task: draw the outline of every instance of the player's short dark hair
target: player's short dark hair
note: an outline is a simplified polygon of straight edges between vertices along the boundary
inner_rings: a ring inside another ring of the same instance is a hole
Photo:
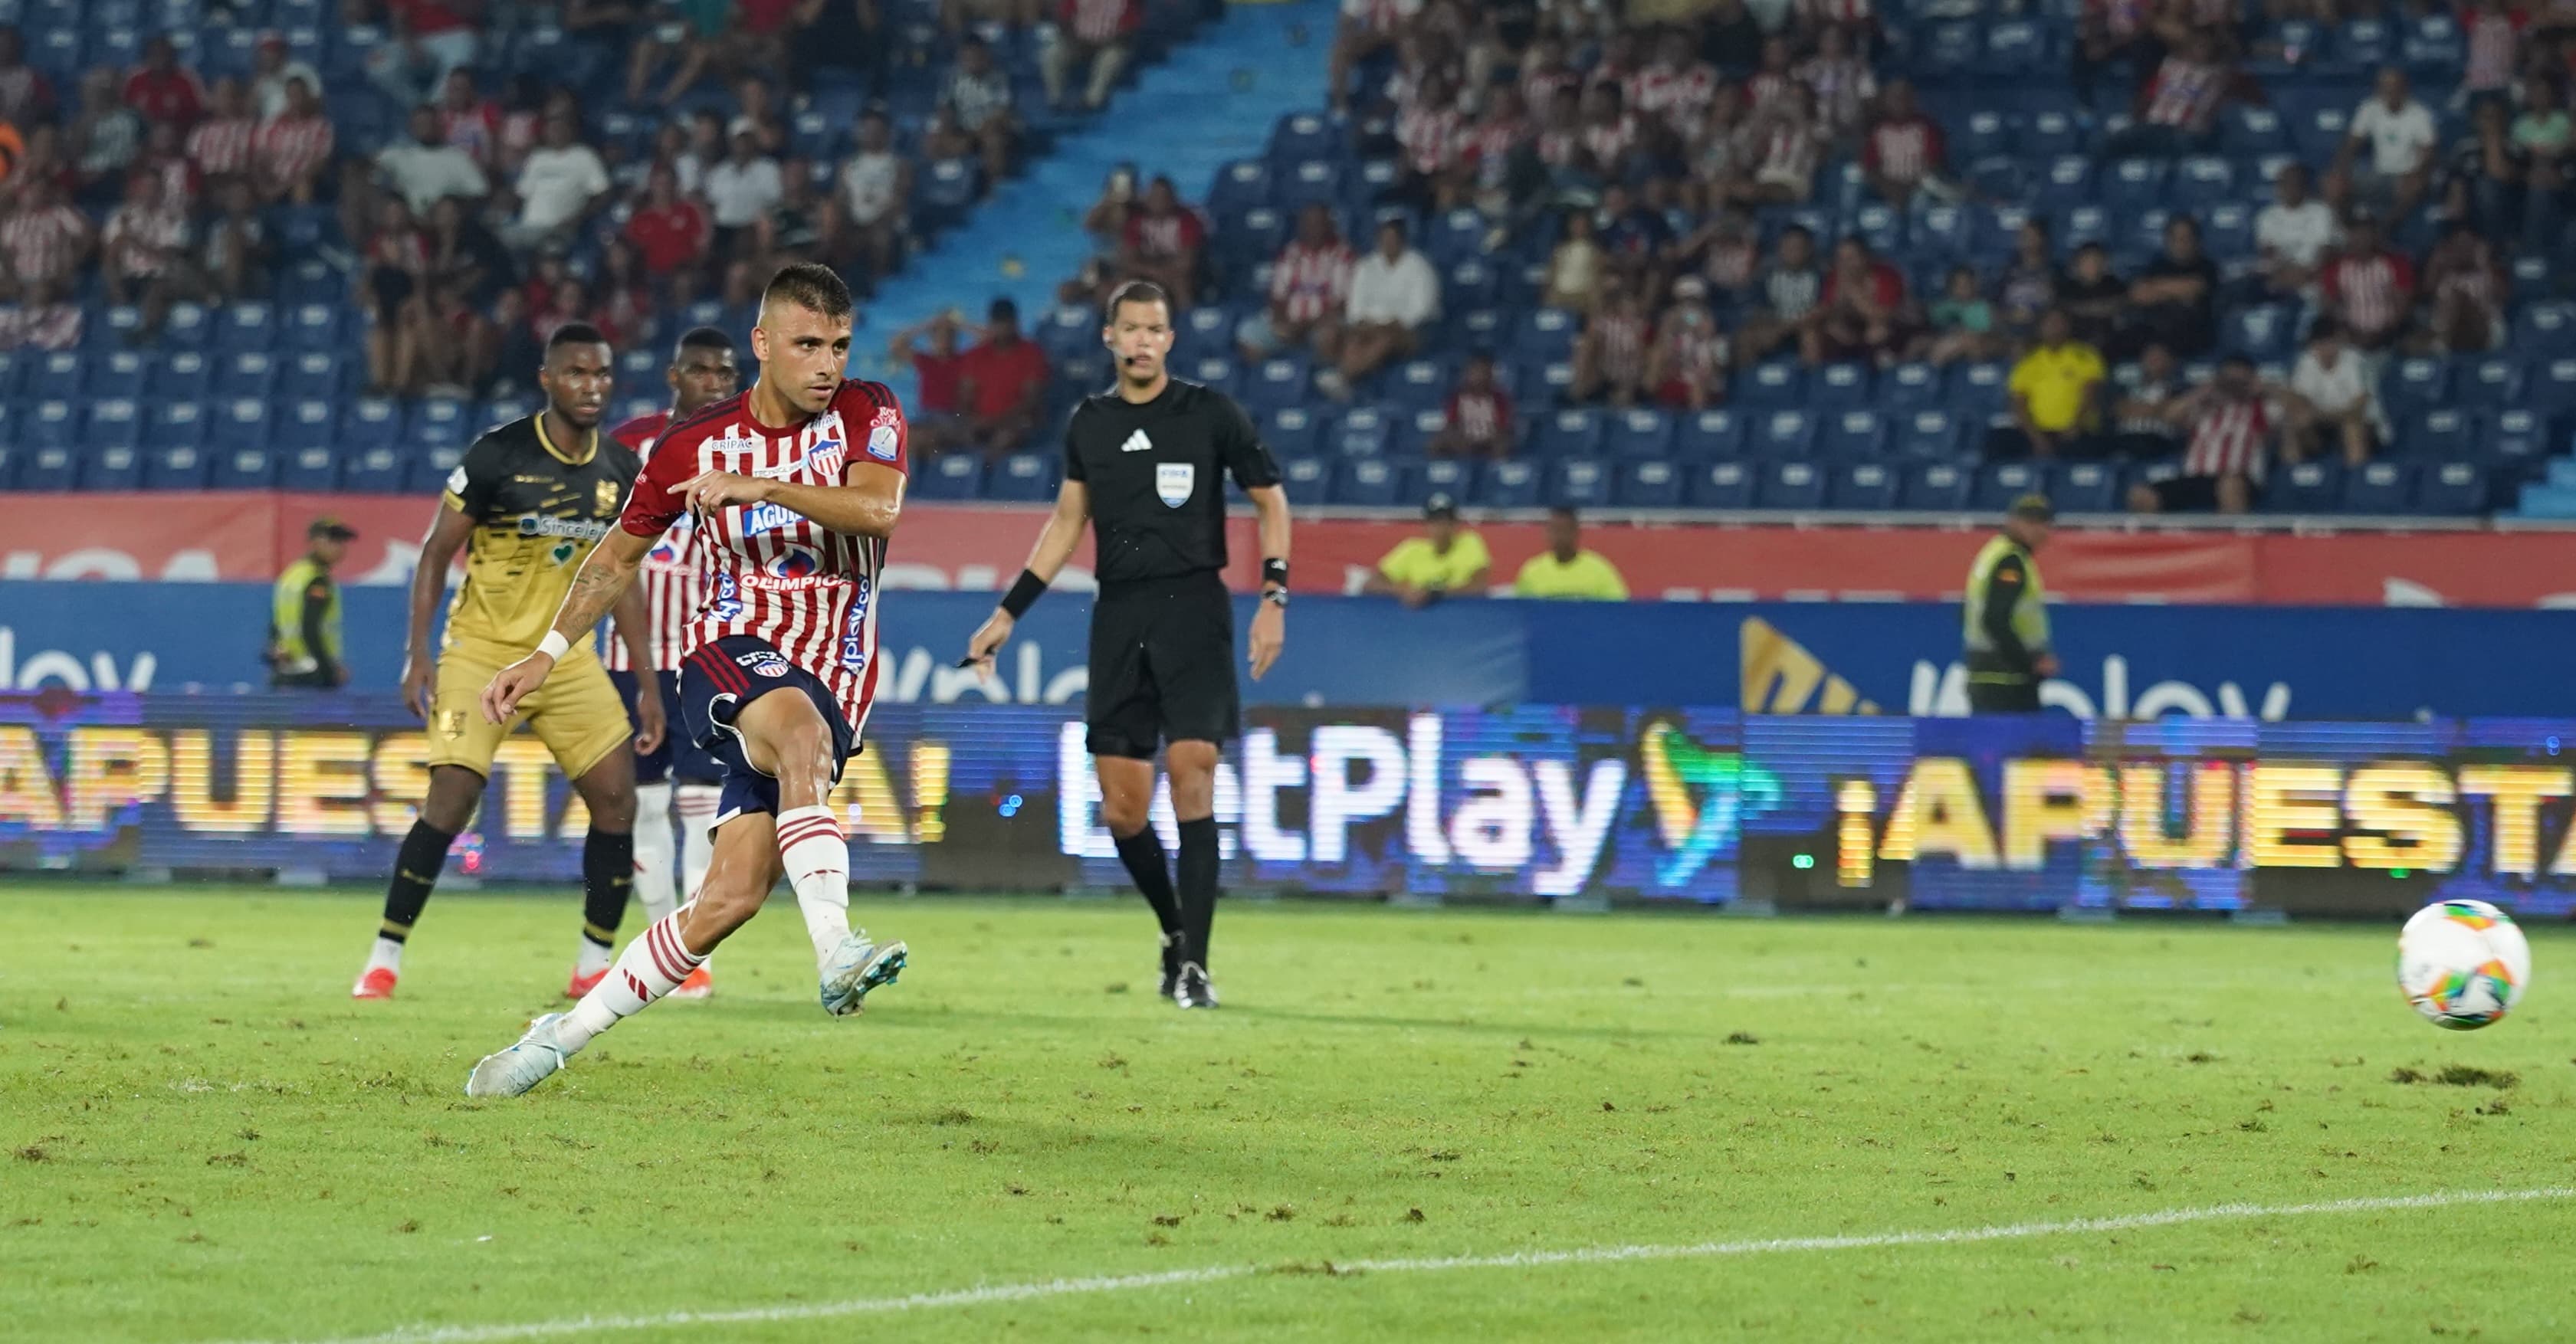
[[[782,267],[776,272],[764,290],[761,301],[764,307],[774,302],[794,303],[828,318],[847,318],[854,313],[854,301],[848,285],[833,268],[817,262],[795,262]]]
[[[608,344],[607,337],[597,326],[585,321],[568,321],[553,328],[548,337],[545,348],[550,353],[558,347],[577,344]]]
[[[690,329],[681,336],[675,348],[674,357],[675,363],[693,349],[712,350],[730,353],[736,350],[735,343],[727,333],[717,327],[701,325]]]
[[[1168,313],[1171,305],[1168,294],[1160,284],[1144,280],[1131,280],[1119,286],[1111,295],[1106,306],[1106,315],[1113,323],[1120,308],[1129,303],[1155,303],[1164,305]]]

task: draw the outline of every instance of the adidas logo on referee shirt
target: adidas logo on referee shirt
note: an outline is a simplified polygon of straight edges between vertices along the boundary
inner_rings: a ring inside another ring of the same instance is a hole
[[[1139,452],[1152,451],[1154,444],[1141,428],[1132,432],[1121,446],[1121,452]]]

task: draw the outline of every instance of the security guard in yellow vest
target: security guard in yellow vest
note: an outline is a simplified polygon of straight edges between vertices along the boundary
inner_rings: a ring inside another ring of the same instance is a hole
[[[268,654],[272,687],[329,689],[344,685],[349,677],[343,655],[340,596],[330,573],[357,532],[334,517],[316,518],[308,528],[309,551],[284,570],[273,589]]]
[[[2051,537],[2054,509],[2044,496],[2022,495],[2010,508],[1999,535],[1989,540],[1977,555],[1968,578],[1963,614],[1963,635],[1970,707],[1975,713],[2032,713],[2040,710],[2039,685],[2058,671],[2058,660],[2051,651],[2049,624],[2035,555]]]

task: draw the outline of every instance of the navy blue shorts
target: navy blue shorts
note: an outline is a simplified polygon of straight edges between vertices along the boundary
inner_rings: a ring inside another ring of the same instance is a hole
[[[674,777],[693,783],[716,783],[723,777],[723,765],[688,739],[683,723],[678,672],[654,673],[665,712],[666,730],[661,744],[652,752],[637,757],[637,784],[659,784]],[[608,673],[626,705],[631,725],[640,731],[637,708],[638,673],[613,669]]]
[[[744,755],[742,738],[733,726],[742,708],[767,693],[789,689],[801,691],[820,713],[833,734],[834,780],[837,784],[843,762],[856,752],[855,736],[832,692],[819,677],[791,663],[768,642],[753,636],[728,636],[690,652],[679,675],[680,714],[690,740],[721,766],[721,793],[715,824],[720,824],[745,811],[775,814],[781,809],[777,780],[753,767]]]

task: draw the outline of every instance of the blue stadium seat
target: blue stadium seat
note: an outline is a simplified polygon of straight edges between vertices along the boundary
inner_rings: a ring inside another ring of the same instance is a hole
[[[388,444],[360,449],[347,460],[341,476],[341,489],[353,492],[394,494],[406,490],[406,461],[402,454]],[[428,493],[427,488],[414,493]]]
[[[263,351],[224,352],[220,355],[212,395],[218,399],[266,399],[276,393],[279,381],[277,358]]]
[[[2196,214],[2238,199],[2241,191],[2234,164],[2229,158],[2213,156],[2191,156],[2183,159],[2175,165],[2168,190],[2159,203]]]
[[[2462,461],[2436,463],[2426,468],[2419,482],[2417,506],[2424,512],[2442,515],[2473,515],[2485,512],[2491,505],[2489,476],[2478,464]]]
[[[1888,511],[1897,507],[1899,480],[1897,473],[1886,465],[1875,463],[1853,463],[1840,468],[1832,483],[1831,500],[1836,508],[1869,511]]]
[[[1738,461],[1718,461],[1704,464],[1694,469],[1685,490],[1689,503],[1700,508],[1727,510],[1742,510],[1752,506],[1754,474],[1748,464]]]
[[[1911,468],[1903,482],[1902,503],[1906,509],[1949,512],[1965,511],[1973,482],[1969,470],[1947,462],[1927,462]]]
[[[1274,189],[1274,204],[1280,210],[1292,214],[1310,204],[1339,205],[1344,192],[1344,173],[1339,164],[1325,159],[1309,159],[1292,165],[1278,181]]]
[[[2017,498],[2028,493],[2047,493],[2051,475],[2043,463],[1988,463],[1980,470],[1973,500],[1973,507],[1980,512],[2001,513]]]
[[[1815,447],[1823,457],[1845,461],[1878,457],[1886,448],[1888,433],[1886,423],[1877,411],[1866,409],[1842,410],[1839,414],[1827,411],[1823,414],[1823,428]]]
[[[20,397],[25,381],[42,357],[38,352],[22,350],[0,350],[0,404],[11,403]]]
[[[31,446],[72,448],[76,446],[80,415],[74,405],[67,400],[55,399],[37,403],[30,413],[21,416],[21,431]]]
[[[1661,410],[1638,408],[1615,414],[1610,420],[1607,447],[1611,456],[1622,459],[1664,460],[1672,457],[1675,438],[1675,428],[1672,416]]]
[[[1310,394],[1310,365],[1302,355],[1268,359],[1252,371],[1244,389],[1247,407],[1258,415],[1308,403]]]
[[[1743,373],[1737,381],[1735,391],[1737,403],[1748,409],[1764,409],[1798,407],[1806,404],[1806,375],[1802,366],[1792,361],[1774,360],[1758,364]]]
[[[1268,205],[1272,191],[1270,165],[1261,159],[1237,159],[1220,166],[1203,206],[1208,212],[1221,218],[1250,208]]]
[[[1221,356],[1202,356],[1185,365],[1187,379],[1231,397],[1236,397],[1240,391],[1235,363],[1232,359]]]
[[[83,445],[91,449],[116,447],[140,448],[145,437],[141,404],[132,398],[116,397],[96,400],[90,403],[82,436]]]
[[[1507,460],[1490,464],[1483,473],[1474,499],[1478,506],[1489,509],[1527,509],[1538,505],[1544,482],[1537,467],[1530,462]]]
[[[1972,427],[1981,426],[2006,411],[2008,404],[2007,396],[2008,368],[2000,363],[1986,362],[1966,365],[1954,370],[1951,381],[1950,409],[1963,423]]]
[[[1756,492],[1756,506],[1767,509],[1790,509],[1809,510],[1821,508],[1825,500],[1826,474],[1814,464],[1801,461],[1784,461],[1767,464],[1762,470]]]
[[[2221,110],[2218,125],[2218,148],[2231,158],[2240,161],[2289,152],[2292,146],[2280,115],[2272,108],[2232,102]]]
[[[2033,209],[2046,213],[2059,212],[2073,207],[2092,204],[2094,193],[2093,162],[2082,156],[2069,155],[2050,161],[2041,173],[2031,204]]]
[[[78,351],[60,351],[41,355],[25,376],[24,398],[31,400],[72,400],[81,396],[85,388],[88,370],[83,356]]]
[[[1547,492],[1547,503],[1552,506],[1589,509],[1609,504],[1612,494],[1613,472],[1603,463],[1590,457],[1556,461],[1550,465]]]
[[[1334,124],[1321,114],[1299,113],[1283,117],[1274,128],[1269,147],[1270,156],[1275,161],[1287,162],[1328,156],[1338,151]]]
[[[2576,306],[2562,303],[2537,303],[2526,306],[2514,322],[2512,348],[2530,357],[2552,359],[2576,354]]]
[[[327,492],[339,487],[339,458],[329,442],[313,442],[281,447],[275,455],[276,485],[282,489],[304,492]],[[261,488],[225,484],[227,464],[239,461],[243,454],[259,454],[259,449],[245,449],[217,456],[215,488]]]
[[[1828,364],[1810,376],[1805,403],[1819,412],[1838,411],[1873,404],[1873,376],[1869,365],[1853,362]]]
[[[204,348],[210,343],[213,321],[207,309],[200,304],[183,302],[171,305],[161,335],[162,344],[167,348],[182,349]]]
[[[1050,501],[1056,494],[1060,464],[1056,455],[1024,451],[1007,456],[994,465],[985,486],[985,498],[997,502],[1036,503]]]
[[[2098,204],[2115,211],[2132,212],[2166,205],[2171,168],[2161,160],[2131,158],[2113,162],[2098,184]]]
[[[474,426],[477,434],[498,425],[529,417],[541,409],[539,399],[533,395],[523,393],[496,398],[469,414],[469,424]],[[653,409],[662,409],[658,404]]]
[[[2527,372],[2524,361],[2511,355],[2498,355],[2473,360],[2455,376],[2455,383],[2460,387],[2462,401],[2472,405],[2500,407],[2523,396]]]
[[[214,420],[209,443],[218,450],[250,446],[268,447],[274,438],[270,405],[264,400],[243,398],[218,402],[214,408]]]
[[[14,488],[25,491],[69,491],[76,486],[77,457],[67,445],[31,445],[23,448]]]
[[[1389,455],[1399,458],[1417,459],[1427,456],[1438,437],[1446,428],[1447,418],[1445,411],[1438,409],[1422,409],[1396,418],[1389,444]]]
[[[1537,358],[1550,361],[1569,358],[1578,332],[1578,324],[1574,315],[1559,309],[1539,308],[1524,315],[1513,335],[1513,353],[1522,360]]]
[[[1604,433],[1601,413],[1588,408],[1570,408],[1558,411],[1539,422],[1532,435],[1530,446],[1535,455],[1547,457],[1590,457],[1598,452]]]
[[[2019,145],[2019,127],[1999,111],[1979,110],[1968,114],[1955,151],[1963,162],[2014,155]],[[2071,149],[2060,152],[2072,153]]]
[[[255,490],[271,488],[279,479],[279,454],[266,447],[248,446],[211,454],[210,473],[204,480],[209,488],[221,490]]]
[[[90,369],[89,386],[98,395],[131,395],[144,392],[160,393],[162,385],[157,377],[158,355],[149,351],[126,349],[92,354],[87,360]]]
[[[2225,346],[2232,351],[2243,354],[2260,364],[2285,361],[2296,354],[2297,312],[2285,305],[2267,305],[2240,309],[2228,315]]]
[[[2486,424],[2478,455],[2498,476],[2514,480],[2533,471],[2555,451],[2546,417],[2529,409],[2517,407],[2500,411]]]
[[[2299,118],[2287,124],[2294,151],[2311,164],[2330,161],[2348,134],[2350,107],[2345,105],[2312,108]]]
[[[2422,412],[2398,430],[2397,455],[2416,459],[2460,460],[2471,456],[2478,438],[2478,418],[2474,413],[2450,408],[2436,408]]]
[[[1681,419],[1675,442],[1675,454],[1685,461],[1704,462],[1739,457],[1744,451],[1746,432],[1742,418],[1732,410],[1709,409],[1688,414]]]
[[[211,433],[211,417],[205,402],[190,401],[154,401],[147,412],[147,433],[151,442],[160,446],[201,446],[209,440]]]
[[[1279,457],[1305,456],[1317,451],[1323,420],[1316,414],[1303,407],[1285,407],[1270,413],[1263,426],[1263,441]]]
[[[2576,357],[2556,357],[2537,362],[2527,383],[2525,397],[2532,408],[2553,416],[2576,413]]]
[[[1352,409],[1342,416],[1331,438],[1337,455],[1347,458],[1378,457],[1387,452],[1394,434],[1394,419],[1378,408],[1365,406]]]
[[[127,445],[96,448],[79,455],[77,488],[87,491],[129,491],[144,488],[200,488],[204,474],[199,470],[196,480],[187,480],[185,472],[176,473],[172,479],[147,479],[146,455],[139,447]],[[186,455],[187,461],[196,462],[199,450],[183,447],[161,451]]]
[[[1817,432],[1816,418],[1804,410],[1778,410],[1757,418],[1752,429],[1750,448],[1755,455],[1774,459],[1805,460],[1814,455]]]
[[[1284,493],[1291,506],[1304,507],[1319,506],[1328,502],[1333,480],[1332,464],[1329,460],[1306,454],[1279,457]]]
[[[2335,512],[2341,504],[2342,472],[2340,465],[2332,461],[2319,460],[2291,464],[2279,469],[2266,487],[2264,504],[2268,511],[2298,514],[2314,514]]]
[[[1941,368],[1927,363],[1911,362],[1894,366],[1878,379],[1877,389],[1880,408],[1892,415],[1939,407],[1944,402],[1945,388]]]
[[[279,325],[274,307],[267,302],[243,302],[227,305],[216,318],[212,342],[214,348],[228,352],[267,351],[277,343]]]
[[[981,494],[983,463],[979,456],[969,450],[942,454],[930,462],[925,469],[915,469],[910,490],[912,497],[931,501],[958,502],[974,500]]]
[[[1682,501],[1683,470],[1671,462],[1659,460],[1632,460],[1621,465],[1614,489],[1614,500],[1620,507],[1646,509],[1665,509],[1679,507]]]
[[[286,344],[290,349],[338,352],[343,348],[342,332],[342,310],[335,305],[320,303],[307,303],[296,306],[287,320]]]
[[[7,422],[5,406],[0,406],[0,492],[19,489],[18,479],[23,460],[27,455],[6,432]]]
[[[405,442],[424,447],[447,445],[463,446],[477,427],[471,424],[468,415],[469,404],[464,401],[446,398],[430,398],[415,403],[410,411],[403,437]]]
[[[2437,356],[2404,358],[2391,363],[2381,372],[2380,391],[2382,403],[2389,415],[2401,423],[2410,421],[2427,409],[2447,404],[2450,398],[2451,375],[2448,361]]]
[[[1897,455],[1907,458],[1948,461],[1959,456],[1966,447],[1967,430],[1953,413],[1945,409],[1927,409],[1899,419],[1894,428],[1893,446]]]
[[[1387,393],[1397,409],[1408,412],[1445,406],[1453,376],[1446,361],[1424,357],[1408,361],[1396,367],[1388,378]]]
[[[212,394],[213,363],[204,353],[195,351],[177,351],[169,353],[160,360],[153,391],[157,397],[173,399],[202,399]]]
[[[284,356],[285,368],[276,385],[277,394],[285,397],[329,400],[339,396],[341,373],[340,355],[329,351],[305,351]]]
[[[1432,493],[1444,493],[1454,500],[1473,499],[1477,490],[1479,463],[1471,459],[1455,458],[1438,458],[1416,464],[1405,471],[1400,502],[1411,507],[1419,507]]]
[[[2343,505],[2345,512],[2374,515],[2402,515],[2412,511],[2414,467],[2410,464],[2374,460],[2349,473],[2345,482]]]
[[[2061,513],[2103,513],[2115,511],[2120,505],[2120,473],[2114,466],[2097,462],[2078,462],[2065,465],[2058,473],[2051,490],[2052,503]]]

